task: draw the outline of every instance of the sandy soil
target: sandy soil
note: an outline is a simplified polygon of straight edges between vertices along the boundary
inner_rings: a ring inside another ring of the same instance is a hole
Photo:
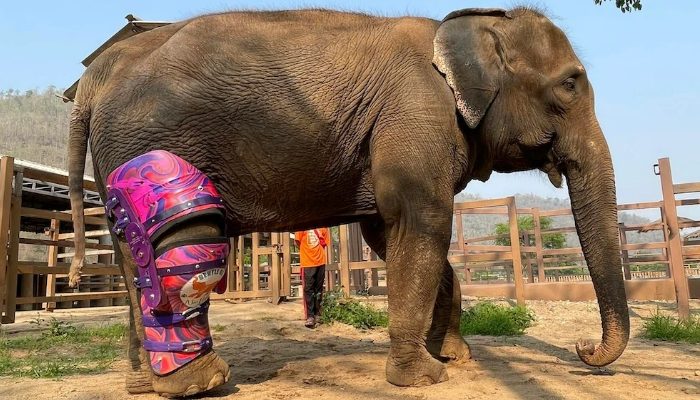
[[[537,322],[524,336],[515,338],[468,337],[475,359],[462,366],[448,366],[450,381],[429,387],[417,388],[397,388],[384,381],[385,354],[388,348],[388,336],[385,330],[361,331],[345,325],[322,326],[314,331],[303,328],[301,319],[302,307],[298,301],[274,306],[262,300],[235,304],[217,302],[211,309],[211,324],[226,325],[224,332],[214,332],[215,348],[232,367],[231,382],[199,398],[254,399],[601,399],[700,399],[700,345],[657,343],[637,338],[642,318],[659,309],[669,309],[670,303],[631,303],[633,338],[623,356],[608,369],[611,374],[600,375],[579,361],[574,349],[575,340],[580,337],[599,337],[599,318],[596,303],[544,302],[529,302],[537,317]],[[68,377],[60,380],[0,378],[0,399],[127,399],[123,384],[126,361],[114,363],[113,371],[98,375]],[[78,323],[126,320],[126,310],[123,306],[81,311],[56,311],[53,316]],[[35,312],[18,313],[18,323],[2,327],[9,334],[20,334],[34,327],[28,322],[37,316]],[[160,398],[154,395],[133,397],[145,400]],[[700,302],[694,302],[692,309],[700,310]]]

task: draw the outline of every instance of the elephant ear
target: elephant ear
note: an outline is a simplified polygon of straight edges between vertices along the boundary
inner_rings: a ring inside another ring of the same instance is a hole
[[[474,129],[479,124],[499,90],[498,77],[503,67],[502,49],[491,27],[497,20],[510,17],[504,9],[464,9],[450,13],[444,18],[435,35],[433,64],[445,77],[448,84],[453,90],[458,110],[470,128]]]

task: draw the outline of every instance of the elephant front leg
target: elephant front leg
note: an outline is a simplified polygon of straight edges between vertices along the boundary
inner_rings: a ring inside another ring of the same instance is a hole
[[[446,192],[445,198],[434,198],[434,189],[419,190],[409,195],[396,189],[407,186],[379,181],[376,194],[378,206],[383,219],[386,243],[387,283],[388,291],[390,350],[386,366],[387,381],[398,386],[424,386],[448,380],[445,366],[431,355],[426,348],[426,340],[431,324],[432,316],[449,244],[451,226],[452,200],[450,193]]]
[[[427,340],[427,349],[435,358],[461,363],[471,358],[470,349],[460,332],[461,302],[461,291],[458,278],[449,262],[445,262],[440,286],[433,313],[432,323]]]
[[[387,379],[390,383],[400,386],[423,386],[445,381],[448,377],[444,365],[430,354],[426,347],[426,340],[431,324],[432,316],[442,273],[442,256],[440,249],[444,245],[433,235],[414,232],[410,228],[394,227],[388,229],[387,272],[388,299],[390,320],[389,331],[391,346],[386,368]]]

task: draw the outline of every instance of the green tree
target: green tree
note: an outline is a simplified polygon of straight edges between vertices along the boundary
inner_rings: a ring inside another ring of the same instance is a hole
[[[542,241],[544,249],[559,249],[566,246],[566,236],[562,233],[548,233],[542,235]],[[509,227],[509,223],[497,223],[495,229],[495,234],[501,236],[495,240],[496,245],[506,246],[510,246]],[[534,230],[534,220],[532,216],[524,216],[518,218],[518,228],[519,232]],[[540,228],[543,230],[551,229],[552,219],[548,217],[540,217]],[[534,246],[535,244],[535,238],[534,234],[529,234],[529,243],[524,243],[522,235],[520,238],[521,245]]]
[[[626,12],[630,12],[633,10],[641,10],[642,8],[641,0],[615,0],[616,6],[618,8],[624,13]],[[594,0],[595,4],[602,5],[606,0]]]

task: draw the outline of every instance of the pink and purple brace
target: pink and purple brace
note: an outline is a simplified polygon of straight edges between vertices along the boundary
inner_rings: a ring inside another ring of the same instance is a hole
[[[113,223],[113,231],[127,242],[137,266],[137,273],[133,283],[139,289],[144,330],[143,347],[149,352],[152,368],[157,375],[164,375],[172,372],[209,350],[212,346],[207,314],[210,292],[224,293],[226,286],[226,262],[229,251],[229,239],[222,237],[184,240],[170,244],[156,252],[152,245],[163,232],[191,218],[209,215],[224,223],[224,210],[221,197],[208,177],[188,162],[167,151],[156,150],[137,157],[120,166],[107,177],[107,190],[106,213]]]

